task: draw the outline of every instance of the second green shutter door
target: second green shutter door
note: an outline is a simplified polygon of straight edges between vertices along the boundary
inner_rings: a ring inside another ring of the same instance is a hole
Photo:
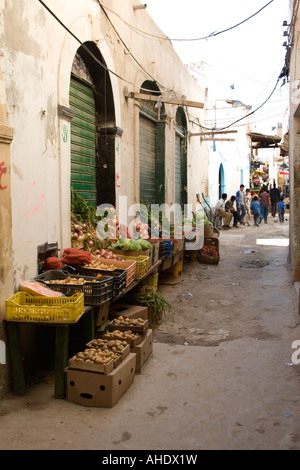
[[[140,163],[140,201],[149,204],[156,204],[156,157],[155,153],[156,143],[156,124],[149,119],[140,116],[140,134],[139,138],[140,152],[139,165]]]
[[[182,203],[181,190],[182,192],[182,160],[181,143],[181,139],[177,134],[175,137],[175,203],[180,204]]]

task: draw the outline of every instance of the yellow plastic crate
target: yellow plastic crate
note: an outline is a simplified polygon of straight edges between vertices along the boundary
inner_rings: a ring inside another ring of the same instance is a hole
[[[119,256],[123,259],[130,259],[136,261],[136,268],[135,277],[136,279],[140,279],[147,273],[148,269],[149,256],[146,256],[140,255],[136,257],[132,256],[117,255]]]
[[[174,277],[178,277],[182,274],[183,266],[183,262],[181,261],[177,262],[173,267],[173,275]]]
[[[77,293],[69,297],[52,297],[32,296],[26,292],[20,291],[6,300],[6,321],[41,323],[61,323],[65,324],[72,323],[76,323],[84,312],[84,293]]]

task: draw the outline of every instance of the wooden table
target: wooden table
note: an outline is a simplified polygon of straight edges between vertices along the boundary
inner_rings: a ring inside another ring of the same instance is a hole
[[[20,324],[40,325],[46,328],[49,327],[55,328],[55,379],[54,394],[55,398],[65,398],[66,394],[66,375],[64,371],[68,363],[69,355],[69,349],[70,333],[76,334],[76,330],[80,329],[80,336],[82,344],[85,344],[94,338],[94,307],[86,306],[83,314],[76,323],[66,324],[17,322],[4,320],[7,336],[11,365],[13,393],[16,395],[24,395],[26,392],[26,385],[20,338]]]

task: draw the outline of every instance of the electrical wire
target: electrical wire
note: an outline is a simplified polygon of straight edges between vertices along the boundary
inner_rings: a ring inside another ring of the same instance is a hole
[[[138,86],[132,82],[126,79],[109,68],[99,60],[81,40],[66,26],[44,2],[43,0],[38,0],[41,4],[54,18],[84,49],[95,61],[97,63],[105,70],[118,78],[123,81],[137,89],[139,91],[153,92],[152,88],[148,90],[149,89],[142,88]],[[162,88],[166,91],[172,91],[176,97],[177,93],[169,88],[163,85],[158,83],[156,79],[149,74],[134,57],[131,53],[126,45],[121,38],[108,18],[109,22],[116,32],[118,36],[126,48],[130,53],[131,56],[149,77]],[[99,1],[98,0],[99,5],[103,9]]]
[[[161,84],[146,70],[134,56],[131,52],[130,50],[123,40],[115,27],[109,17],[105,9],[101,3],[100,0],[97,0],[98,3],[106,18],[118,37],[126,49],[129,54],[141,69],[156,83],[162,88],[166,90],[171,91],[172,90],[168,89]]]
[[[269,119],[268,115],[272,114],[272,116],[277,114],[278,115],[280,110],[282,110],[282,106],[277,106],[275,107],[271,107],[273,108],[259,111],[256,115],[256,118],[262,118]],[[222,125],[225,125],[227,123],[232,121],[232,118],[226,117],[222,118],[218,118],[218,123],[222,123]],[[215,122],[214,119],[205,119],[205,124],[208,125],[211,123]],[[219,108],[217,109],[222,109],[220,108]],[[225,109],[230,109],[228,108],[227,108]]]
[[[266,120],[270,120],[278,117],[280,115],[277,113],[266,117],[267,116],[263,116],[259,119],[256,118],[255,120],[251,120],[244,123],[237,124],[233,127],[235,128],[239,128],[247,126],[252,126],[258,124],[256,123],[266,122]],[[200,124],[195,121],[192,120],[189,115],[190,122],[191,122],[202,129],[203,128],[204,130],[204,123],[203,125],[200,121]],[[217,130],[214,127],[213,131]]]
[[[270,1],[253,14],[236,24],[223,30],[213,32],[206,36],[198,38],[187,39],[187,38],[183,39],[175,38],[168,38],[167,36],[163,37],[150,34],[135,27],[126,22],[123,18],[112,10],[105,6],[105,8],[109,11],[113,13],[117,16],[129,27],[137,32],[141,33],[144,35],[148,35],[152,37],[160,40],[177,41],[183,42],[186,41],[196,41],[205,40],[231,30],[241,25],[251,19],[258,14],[273,2],[275,0],[270,0]]]
[[[114,75],[121,80],[137,88],[135,84],[125,79],[121,76],[115,72],[111,70],[97,58],[81,40],[66,26],[42,0],[38,0],[41,4],[55,19],[85,50],[99,65],[107,71]],[[225,127],[219,128],[210,128],[203,126],[199,126],[204,129],[213,131],[220,130],[225,130],[234,125],[238,122],[252,115],[256,112],[268,101],[275,91],[280,79],[280,75],[276,82],[276,84],[272,91],[268,97],[263,103],[250,113],[249,113],[233,122]],[[112,24],[102,6],[99,0],[97,0],[101,8],[104,12],[108,20],[118,36],[128,51],[129,50]],[[264,8],[274,1],[272,0],[263,7],[251,17],[260,12]],[[161,87],[170,91],[171,90],[160,84]],[[247,20],[243,20],[240,24],[244,23]],[[152,76],[151,78],[157,83],[158,83]],[[142,66],[136,61],[141,68]],[[144,69],[143,70],[150,76]],[[146,90],[149,91],[154,91],[152,90]],[[175,94],[174,90],[172,90]]]
[[[38,0],[41,4],[55,19],[78,43],[82,46],[85,50],[102,68],[116,76],[118,78],[127,82],[128,83],[132,84],[119,75],[115,72],[106,67],[106,65],[101,62],[88,48],[70,29],[66,26],[42,0]]]
[[[274,87],[269,95],[263,103],[254,110],[252,112],[248,113],[242,117],[234,121],[230,124],[226,126],[219,128],[214,128],[216,127],[210,128],[203,126],[199,126],[206,130],[216,131],[220,131],[225,130],[231,127],[242,120],[243,120],[257,112],[260,109],[266,104],[271,97],[275,91],[280,80],[280,76],[279,76]]]

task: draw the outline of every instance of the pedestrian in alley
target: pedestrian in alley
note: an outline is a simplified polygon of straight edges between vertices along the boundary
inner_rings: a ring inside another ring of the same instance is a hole
[[[229,212],[233,215],[233,227],[238,228],[238,222],[242,221],[240,215],[235,206],[236,197],[233,194],[230,199],[226,201],[225,206],[225,210]]]
[[[253,215],[254,221],[254,225],[258,227],[261,220],[261,207],[260,205],[258,196],[254,196],[250,206],[251,211]]]
[[[267,223],[267,220],[269,211],[271,208],[270,196],[268,192],[267,191],[266,186],[263,186],[260,196],[259,200],[261,208],[261,221],[264,220],[264,223]]]
[[[275,217],[277,212],[277,204],[280,200],[280,190],[276,187],[276,183],[274,181],[273,187],[271,187],[269,193],[270,193],[271,207],[271,213],[272,217]]]
[[[230,223],[233,217],[232,213],[225,210],[225,203],[227,199],[227,194],[223,193],[221,198],[217,203],[215,207],[215,213],[216,217],[220,217],[220,218],[224,219],[223,228],[224,230],[228,230],[230,227]]]
[[[249,188],[246,189],[245,198],[245,212],[246,210],[245,219],[245,223],[249,226],[250,226],[251,216],[251,208],[250,208],[252,200],[251,192]]]
[[[244,219],[245,213],[246,215],[245,202],[245,196],[244,189],[245,187],[243,183],[242,185],[241,183],[240,188],[236,193],[236,206],[241,219],[241,224],[245,225]]]
[[[279,220],[280,224],[282,224],[284,223],[284,219],[286,207],[285,201],[283,196],[281,196],[279,201],[277,205]]]

